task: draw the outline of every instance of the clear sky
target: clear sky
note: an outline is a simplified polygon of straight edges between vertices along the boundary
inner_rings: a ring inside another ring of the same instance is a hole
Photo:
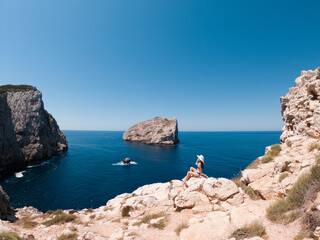
[[[209,130],[213,131],[254,130],[281,130],[283,123],[281,118],[279,97],[287,93],[302,70],[314,69],[320,66],[320,1],[272,0],[265,1],[255,0],[210,0],[206,1],[172,0],[85,0],[53,0],[49,1],[37,0],[0,0],[0,84],[30,84],[42,91],[45,107],[56,119],[61,129],[102,130],[125,130],[133,124],[156,116],[177,117],[180,130]]]

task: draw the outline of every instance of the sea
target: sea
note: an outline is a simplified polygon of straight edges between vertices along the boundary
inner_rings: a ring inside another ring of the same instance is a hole
[[[58,209],[72,209],[95,208],[106,204],[111,199],[120,194],[133,191],[143,185],[169,181],[173,179],[183,179],[191,166],[195,167],[197,155],[203,155],[205,159],[205,165],[203,172],[210,177],[234,178],[254,160],[265,153],[265,147],[280,142],[281,131],[264,132],[179,132],[180,143],[175,146],[148,145],[141,143],[134,143],[123,141],[122,136],[124,132],[118,131],[63,131],[68,139],[69,150],[41,164],[29,167],[23,171],[14,173],[0,179],[0,184],[10,197],[10,201],[14,208],[32,206],[43,212]],[[129,165],[122,164],[122,159],[129,157],[133,163]]]

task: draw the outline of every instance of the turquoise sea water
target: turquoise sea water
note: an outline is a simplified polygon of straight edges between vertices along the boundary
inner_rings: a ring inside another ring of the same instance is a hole
[[[121,193],[130,192],[143,185],[158,182],[165,182],[174,179],[182,179],[190,167],[195,165],[196,155],[202,154],[205,158],[205,164],[204,173],[210,176],[231,178],[237,174],[255,159],[263,154],[266,146],[278,143],[281,132],[179,132],[180,143],[176,146],[160,146],[126,142],[122,140],[122,132],[96,131],[65,131],[69,145],[69,151],[43,164],[29,168],[24,171],[0,180],[0,184],[8,194],[13,207],[33,206],[42,211],[52,210],[60,208],[67,209],[95,208],[105,204],[110,199]],[[118,163],[126,157],[130,157],[136,164],[125,166]]]

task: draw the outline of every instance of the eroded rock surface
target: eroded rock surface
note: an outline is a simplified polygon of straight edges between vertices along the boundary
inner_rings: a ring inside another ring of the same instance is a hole
[[[173,145],[179,143],[178,134],[178,124],[176,118],[169,119],[162,117],[157,117],[152,119],[139,123],[129,128],[123,135],[123,140],[128,141],[134,141],[143,142],[147,144],[154,144]]]
[[[317,138],[320,136],[320,68],[315,69],[317,70],[302,71],[300,76],[295,80],[296,86],[289,89],[289,93],[282,97],[281,98],[281,109],[282,117],[285,123],[281,137],[281,141],[285,142],[287,138],[292,136],[299,135],[307,136]]]
[[[55,155],[58,155],[62,151],[66,150],[68,146],[65,135],[61,132],[57,123],[53,116],[44,109],[41,92],[30,86],[30,88],[20,90],[1,92],[0,90],[0,167],[21,167],[33,161],[39,161],[46,160]]]

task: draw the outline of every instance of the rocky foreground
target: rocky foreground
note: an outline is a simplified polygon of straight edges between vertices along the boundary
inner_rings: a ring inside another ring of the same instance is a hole
[[[191,178],[184,187],[182,180],[175,180],[165,183],[157,183],[143,186],[131,193],[124,193],[108,201],[105,206],[96,209],[70,210],[59,210],[52,212],[42,213],[31,207],[17,209],[16,216],[19,220],[14,222],[2,221],[0,229],[8,233],[15,232],[25,239],[39,239],[56,240],[69,239],[88,240],[92,239],[101,240],[165,239],[170,240],[183,239],[187,240],[206,239],[218,240],[223,239],[236,240],[240,239],[255,240],[267,239],[272,240],[287,240],[318,239],[320,235],[320,141],[312,135],[297,130],[293,121],[288,120],[286,111],[292,109],[291,103],[296,101],[295,94],[285,100],[287,107],[282,110],[286,124],[281,144],[277,144],[266,148],[265,155],[258,158],[241,173],[241,177],[231,180],[223,178]],[[315,81],[320,87],[320,81],[316,80],[320,75],[320,68],[313,72],[313,77],[309,78],[310,72],[302,72],[301,81]],[[307,101],[296,110],[300,112],[308,111],[311,101],[319,101],[310,95]],[[314,123],[314,131],[319,131]]]
[[[43,161],[51,158],[52,156],[57,155],[62,151],[66,150],[68,146],[65,135],[61,132],[57,123],[53,116],[44,109],[41,92],[34,87],[26,85],[5,85],[0,87],[0,168],[18,168],[23,167],[32,162],[39,161]]]
[[[178,124],[176,118],[169,119],[162,117],[158,117],[136,124],[128,129],[123,135],[123,140],[127,141],[138,142],[142,142],[148,144],[174,145],[179,142],[178,135]]]

